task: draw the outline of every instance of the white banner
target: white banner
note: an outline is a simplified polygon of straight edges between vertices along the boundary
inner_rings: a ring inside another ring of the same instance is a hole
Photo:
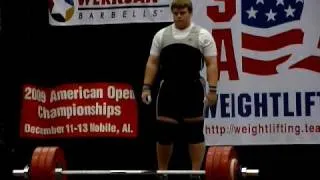
[[[49,14],[49,24],[56,26],[84,25],[114,24],[135,23],[144,23],[167,22],[171,22],[172,20],[169,2],[168,0],[49,0],[48,12]]]
[[[218,60],[220,80],[218,86],[218,104],[214,107],[205,108],[205,125],[204,130],[207,145],[246,145],[279,144],[320,144],[320,10],[320,0],[314,0],[202,0],[197,2],[193,19],[198,24],[203,26],[213,34],[218,47]]]

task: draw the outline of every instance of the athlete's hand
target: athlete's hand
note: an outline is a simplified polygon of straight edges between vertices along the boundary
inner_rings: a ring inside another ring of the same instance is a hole
[[[151,98],[151,90],[143,90],[142,93],[141,97],[143,102],[143,103],[147,104],[147,105],[151,103],[152,99]]]
[[[216,92],[213,92],[209,91],[206,96],[206,98],[205,102],[206,106],[211,106],[216,104],[217,100],[217,96]]]

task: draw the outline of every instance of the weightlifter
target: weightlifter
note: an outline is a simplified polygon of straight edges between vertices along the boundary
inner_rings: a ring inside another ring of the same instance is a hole
[[[155,35],[152,42],[150,53],[146,66],[143,89],[141,97],[143,102],[147,104],[150,103],[151,90],[156,74],[161,71],[161,82],[158,94],[156,99],[157,129],[157,142],[156,146],[158,163],[158,170],[167,170],[173,149],[173,142],[176,138],[177,129],[178,125],[182,125],[185,133],[183,137],[187,138],[189,145],[189,152],[192,164],[192,170],[200,170],[203,160],[205,152],[205,147],[203,129],[203,109],[205,104],[210,105],[215,104],[217,100],[216,89],[218,79],[218,75],[216,57],[217,53],[216,44],[211,34],[205,29],[197,25],[191,21],[193,9],[191,0],[173,0],[171,6],[174,23],[159,30]],[[200,73],[206,64],[206,73],[209,86],[209,91],[205,90],[205,83]],[[201,176],[192,176],[192,179],[199,179]]]

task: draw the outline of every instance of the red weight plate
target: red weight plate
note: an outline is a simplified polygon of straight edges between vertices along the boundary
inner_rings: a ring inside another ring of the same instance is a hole
[[[43,167],[43,171],[45,171],[47,175],[47,179],[50,180],[56,180],[55,169],[58,168],[66,169],[66,162],[64,158],[64,153],[62,149],[58,147],[50,147],[49,152],[48,150],[47,157],[45,163]],[[67,176],[65,175],[58,179],[61,180],[67,180]]]
[[[232,175],[237,171],[237,167],[234,167],[235,165],[238,166],[237,163],[238,159],[237,154],[233,146],[225,146],[225,147],[221,147],[222,154],[220,159],[219,166],[218,170],[219,174],[221,180],[234,180],[232,179],[236,176]],[[235,161],[231,162],[233,161],[231,160],[237,160]]]
[[[46,169],[42,168],[45,166],[45,162],[48,157],[48,153],[50,149],[49,147],[43,147],[42,152],[41,151],[38,163],[38,166],[39,172],[41,179],[47,179],[48,177],[48,173],[47,175]]]
[[[31,163],[29,169],[29,178],[32,180],[36,180],[37,178],[37,168],[34,167],[37,166],[40,154],[42,150],[42,147],[37,147],[33,152],[31,160]]]
[[[222,175],[220,171],[221,171],[221,166],[220,164],[222,159],[224,147],[222,146],[218,146],[214,148],[216,148],[215,158],[214,156],[215,159],[213,164],[213,168],[212,168],[214,172],[215,179],[218,180],[224,180]]]
[[[217,170],[218,168],[219,176],[219,178],[220,176],[222,180],[229,180],[230,173],[229,172],[230,166],[228,166],[228,160],[226,154],[228,153],[229,147],[222,146],[221,148],[220,146],[222,154],[220,160],[218,164],[219,164]]]
[[[43,162],[47,152],[47,148],[43,147],[37,147],[34,151],[32,157],[30,169],[30,179],[33,180],[41,180],[45,178],[45,177],[42,171],[41,170],[41,162]]]
[[[206,158],[205,171],[206,171],[205,176],[206,180],[214,180],[214,175],[212,170],[212,166],[214,161],[215,151],[216,149],[213,147],[209,147],[208,151],[207,152]]]
[[[222,149],[220,147],[212,146],[214,147],[210,147],[208,151],[209,156],[208,157],[207,156],[208,160],[206,164],[206,176],[207,176],[206,180],[220,180],[218,168],[219,168],[219,164],[222,153]]]
[[[56,151],[56,155],[55,159],[56,161],[55,165],[56,163],[56,168],[62,168],[64,170],[68,169],[67,168],[67,163],[64,156],[64,151],[60,148]],[[65,175],[64,174],[60,180],[67,180],[67,176]]]

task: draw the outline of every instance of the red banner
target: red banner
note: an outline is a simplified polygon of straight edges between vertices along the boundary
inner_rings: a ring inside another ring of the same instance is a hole
[[[84,83],[80,84],[65,84],[51,88],[44,88],[32,85],[24,85],[23,90],[23,97],[21,113],[20,134],[21,138],[65,138],[88,137],[102,137],[125,138],[133,138],[137,136],[137,122],[138,116],[137,109],[137,105],[133,89],[130,85],[119,83]]]

